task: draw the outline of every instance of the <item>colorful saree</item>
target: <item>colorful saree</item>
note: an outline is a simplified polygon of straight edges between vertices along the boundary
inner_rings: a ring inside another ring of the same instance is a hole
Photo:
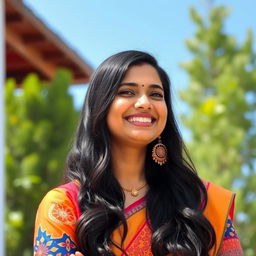
[[[44,256],[48,255],[63,256],[67,256],[73,253],[77,250],[77,243],[75,233],[76,222],[81,214],[79,208],[77,201],[78,187],[75,183],[71,182],[52,190],[45,196],[38,208],[35,225],[33,256]],[[216,232],[217,240],[215,251],[211,250],[210,255],[227,256],[239,256],[243,255],[239,240],[233,225],[234,199],[234,195],[230,192],[219,187],[211,183],[206,183],[209,198],[207,206],[204,213],[206,217],[210,220]],[[146,219],[146,203],[145,198],[141,198],[136,202],[126,208],[124,212],[127,221],[128,229],[128,233],[123,246],[126,252],[130,256],[152,256],[151,247],[151,233],[148,222]],[[119,245],[121,240],[122,227],[118,227],[113,233],[113,240]],[[123,256],[122,252],[117,248],[113,246],[112,250],[118,256]]]

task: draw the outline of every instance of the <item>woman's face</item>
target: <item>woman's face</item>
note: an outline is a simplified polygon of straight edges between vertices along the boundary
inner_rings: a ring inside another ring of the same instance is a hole
[[[112,141],[113,142],[129,145],[147,145],[158,137],[162,132],[165,126],[167,117],[167,107],[164,98],[164,92],[162,83],[158,74],[155,68],[148,64],[141,64],[130,67],[126,73],[124,78],[121,83],[117,93],[110,107],[107,117],[107,123],[110,133]]]

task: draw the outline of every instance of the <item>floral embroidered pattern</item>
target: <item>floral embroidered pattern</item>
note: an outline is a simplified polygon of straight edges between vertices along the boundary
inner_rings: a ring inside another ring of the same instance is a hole
[[[72,208],[61,204],[56,203],[52,203],[49,208],[48,213],[49,218],[55,222],[62,224],[72,225],[76,223],[75,215]]]
[[[240,242],[235,230],[231,219],[228,219],[227,221],[225,234],[224,237],[218,256],[243,256],[243,250],[242,250]]]
[[[127,249],[126,251],[129,256],[136,256],[140,255],[147,256],[152,256],[151,247],[151,232],[147,224],[146,224],[140,232],[139,234]]]
[[[244,255],[241,246],[239,239],[235,238],[231,238],[233,239],[224,240],[222,244],[221,249],[218,255],[219,256],[242,256]]]
[[[238,238],[237,234],[236,233],[231,219],[228,219],[227,222],[226,229],[224,237],[224,239]]]
[[[71,253],[75,253],[76,249],[76,245],[75,244],[66,233],[61,238],[57,239],[53,239],[51,235],[47,235],[46,231],[42,232],[41,227],[39,227],[38,234],[35,240],[34,249],[34,256],[67,256],[71,254]]]
[[[37,248],[36,254],[34,255],[39,256],[48,255],[49,249],[46,244],[39,243],[39,244]],[[52,243],[48,243],[48,245],[50,244]]]

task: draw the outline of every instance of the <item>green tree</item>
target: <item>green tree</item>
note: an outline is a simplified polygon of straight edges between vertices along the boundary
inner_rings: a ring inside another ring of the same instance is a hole
[[[192,55],[192,59],[181,64],[182,68],[189,74],[189,86],[180,92],[180,97],[188,106],[188,112],[182,115],[183,124],[192,131],[188,147],[199,173],[201,177],[221,185],[227,188],[231,188],[237,192],[236,213],[236,224],[246,255],[255,255],[256,251],[255,243],[256,237],[256,206],[255,202],[256,196],[256,124],[256,59],[253,50],[253,35],[249,30],[245,41],[239,44],[233,36],[227,34],[224,27],[224,22],[228,14],[228,9],[223,6],[217,6],[210,9],[207,17],[203,18],[194,8],[190,8],[190,15],[196,27],[196,32],[194,36],[186,41],[186,45]]]
[[[6,84],[5,91],[6,125],[6,147],[5,151],[6,167],[6,255],[14,256],[21,255],[26,256],[31,255],[32,251],[33,231],[36,209],[39,203],[46,191],[60,183],[62,174],[65,167],[65,161],[75,124],[78,116],[75,110],[72,97],[68,93],[68,87],[71,80],[71,76],[69,72],[65,70],[59,70],[51,83],[47,84],[39,81],[38,77],[34,74],[29,75],[23,83],[21,92],[17,92],[16,87],[16,83],[13,79],[9,79]]]

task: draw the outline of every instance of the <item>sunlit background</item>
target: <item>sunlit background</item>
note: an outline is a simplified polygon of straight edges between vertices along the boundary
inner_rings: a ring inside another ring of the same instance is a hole
[[[173,104],[181,131],[185,139],[199,173],[202,177],[237,192],[236,215],[236,225],[246,256],[256,255],[256,219],[255,191],[256,183],[256,151],[256,44],[255,40],[256,28],[255,12],[256,4],[254,0],[242,1],[204,1],[136,0],[122,1],[110,0],[106,1],[66,0],[24,0],[24,4],[32,14],[42,21],[47,28],[55,34],[88,65],[88,75],[105,59],[116,52],[132,49],[146,51],[155,56],[159,63],[167,72],[171,78],[173,95]],[[44,80],[36,72],[19,82],[8,75],[5,88],[6,131],[5,164],[5,192],[6,196],[5,211],[5,239],[6,255],[15,256],[19,255],[26,256],[31,255],[32,247],[33,226],[36,208],[46,191],[55,186],[60,182],[75,126],[86,93],[87,83],[73,84],[70,72],[59,70],[54,78]],[[7,61],[6,68],[15,66]]]

